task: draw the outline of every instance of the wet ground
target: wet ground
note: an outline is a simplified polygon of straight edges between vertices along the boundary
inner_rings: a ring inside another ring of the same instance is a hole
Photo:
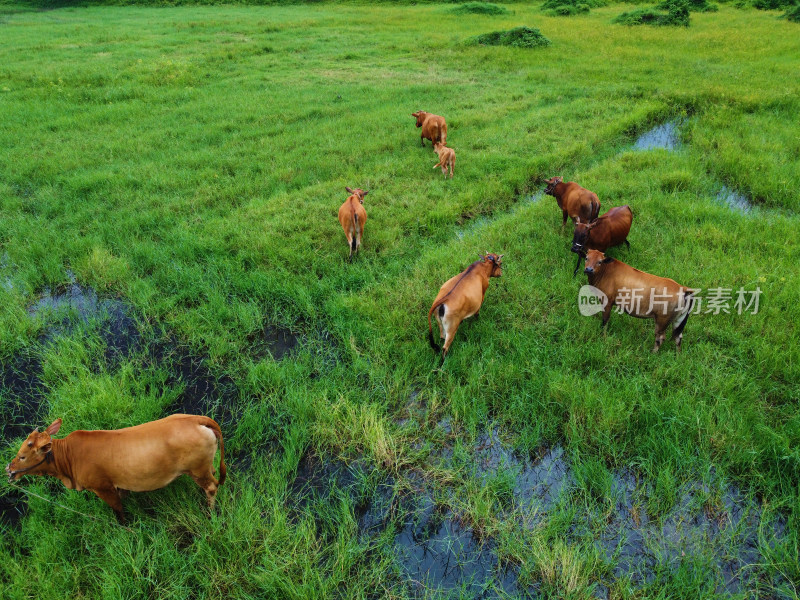
[[[730,189],[723,185],[721,189],[716,195],[715,199],[733,209],[742,213],[749,213],[753,207],[751,203],[745,195],[739,192]]]
[[[647,150],[657,148],[669,150],[675,150],[680,146],[679,127],[680,124],[676,121],[668,121],[649,130],[639,136],[634,143],[634,149],[639,150]]]
[[[428,457],[433,467],[455,469],[464,478],[473,478],[508,500],[497,504],[496,519],[515,521],[522,530],[543,527],[553,515],[568,519],[568,543],[594,545],[613,575],[605,581],[597,581],[596,596],[604,598],[615,579],[626,578],[636,586],[654,582],[655,573],[677,572],[689,557],[704,564],[716,576],[718,594],[742,594],[755,588],[763,559],[759,545],[759,533],[769,546],[783,538],[786,524],[783,516],[769,514],[753,499],[734,486],[717,481],[712,485],[699,480],[687,482],[677,491],[675,504],[655,517],[652,512],[653,483],[630,471],[608,471],[608,490],[587,501],[586,490],[562,446],[539,450],[534,456],[518,453],[504,443],[499,429],[486,430],[469,448],[459,444],[448,419],[441,420],[436,428],[445,439]],[[313,455],[302,458],[287,498],[297,519],[304,511],[322,521],[329,507],[346,498],[353,508],[360,540],[365,544],[388,530],[394,532],[390,546],[400,578],[411,592],[420,597],[433,590],[479,598],[493,598],[516,594],[535,595],[535,589],[519,585],[517,568],[503,563],[491,538],[481,538],[471,526],[467,515],[456,513],[458,487],[435,484],[415,470],[389,478],[364,462],[327,461]]]

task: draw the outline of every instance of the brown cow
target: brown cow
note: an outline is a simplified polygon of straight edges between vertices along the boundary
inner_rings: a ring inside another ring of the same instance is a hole
[[[606,296],[603,311],[602,327],[606,326],[610,316],[612,306],[616,305],[626,313],[639,318],[653,318],[655,322],[655,345],[652,352],[657,352],[664,340],[667,327],[673,323],[673,338],[676,343],[676,350],[680,352],[683,332],[694,302],[693,296],[697,290],[682,286],[671,279],[657,276],[640,271],[597,250],[589,250],[584,271],[587,275],[589,284],[600,290]]]
[[[446,356],[460,323],[465,319],[477,314],[482,304],[489,282],[489,278],[502,276],[502,255],[487,254],[480,255],[480,260],[473,263],[463,272],[447,281],[441,288],[429,312],[428,318],[429,326],[429,342],[434,351],[442,351],[442,363]],[[435,310],[441,338],[446,339],[442,349],[435,343],[432,331],[431,316]]]
[[[367,214],[363,206],[363,202],[364,198],[369,192],[359,188],[353,189],[346,187],[346,191],[351,194],[341,206],[338,215],[339,221],[344,231],[350,251],[348,260],[352,261],[353,254],[358,251],[360,247],[365,223],[367,219]]]
[[[563,183],[563,177],[558,176],[544,181],[548,184],[544,193],[554,196],[559,207],[562,211],[562,230],[569,216],[574,221],[579,217],[586,223],[598,217],[600,207],[600,203],[597,195],[574,182]]]
[[[421,129],[421,144],[424,148],[424,139],[426,138],[432,141],[432,143],[440,142],[446,146],[447,126],[444,117],[423,111],[419,111],[411,114],[416,120],[416,127]]]
[[[454,150],[446,146],[443,143],[437,142],[434,145],[434,151],[439,157],[439,161],[433,168],[441,167],[442,173],[446,176],[449,166],[450,178],[453,178],[453,171],[456,158]]]
[[[61,426],[62,420],[57,418],[43,433],[36,430],[29,435],[16,456],[6,468],[10,483],[25,475],[48,475],[60,479],[68,489],[91,490],[113,509],[120,522],[124,523],[125,519],[121,501],[121,492],[136,491],[150,491],[162,488],[182,474],[187,474],[206,492],[209,508],[213,509],[217,488],[225,482],[224,443],[219,425],[209,417],[183,414],[176,414],[159,420],[117,430],[74,431],[62,439],[52,439]],[[217,448],[217,440],[220,448],[220,480],[214,477],[213,459]]]
[[[604,252],[609,248],[625,243],[629,249],[630,245],[627,239],[632,223],[633,215],[629,205],[611,209],[601,216],[588,223],[582,222],[580,218],[576,219],[571,251],[579,255],[577,261],[573,276],[577,273],[580,264],[581,256],[585,257],[587,250],[592,249]]]

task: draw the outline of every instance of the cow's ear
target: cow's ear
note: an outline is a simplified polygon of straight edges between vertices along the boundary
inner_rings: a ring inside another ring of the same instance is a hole
[[[352,194],[353,192],[354,191],[350,188],[346,186],[345,188],[347,192]]]
[[[45,433],[51,436],[56,434],[59,430],[62,423],[62,419],[58,417],[45,431]]]
[[[48,454],[52,449],[52,441],[51,441],[47,443],[38,448],[37,449],[38,452],[42,454]]]
[[[363,196],[365,196],[370,192],[368,191],[364,191],[363,194]]]
[[[611,257],[605,257],[601,262],[602,264],[606,264],[612,262],[614,259]]]

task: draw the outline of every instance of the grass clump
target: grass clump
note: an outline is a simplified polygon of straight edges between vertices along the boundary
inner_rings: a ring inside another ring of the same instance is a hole
[[[720,9],[717,4],[708,2],[707,0],[686,0],[689,12],[716,12]],[[675,0],[664,0],[655,7],[658,9],[666,11],[670,11],[675,3]]]
[[[538,29],[522,26],[506,31],[498,31],[480,35],[472,38],[472,44],[476,45],[507,46],[522,48],[529,48],[549,46],[551,42]]]
[[[487,2],[474,1],[465,3],[453,8],[451,11],[456,14],[471,14],[494,15],[508,14],[509,10],[502,6]]]
[[[611,22],[626,25],[640,25],[645,24],[659,26],[689,26],[689,5],[687,0],[666,0],[656,7],[641,9],[623,13],[617,17]]]
[[[788,20],[793,22],[800,23],[800,3],[798,3],[793,6],[789,8],[783,16]]]
[[[603,0],[546,0],[542,6],[542,10],[549,16],[572,16],[589,12],[591,8],[602,6],[606,4]]]

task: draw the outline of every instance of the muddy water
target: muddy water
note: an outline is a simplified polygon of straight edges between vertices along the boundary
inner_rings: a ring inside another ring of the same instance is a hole
[[[655,148],[659,148],[669,150],[675,150],[680,146],[679,131],[679,123],[676,121],[669,121],[665,123],[657,126],[639,136],[634,144],[634,149],[639,150],[647,150]]]
[[[269,356],[276,360],[281,360],[285,357],[291,354],[300,341],[300,338],[287,328],[269,324],[265,324],[258,334],[250,338],[252,354],[258,358],[264,358]]]

